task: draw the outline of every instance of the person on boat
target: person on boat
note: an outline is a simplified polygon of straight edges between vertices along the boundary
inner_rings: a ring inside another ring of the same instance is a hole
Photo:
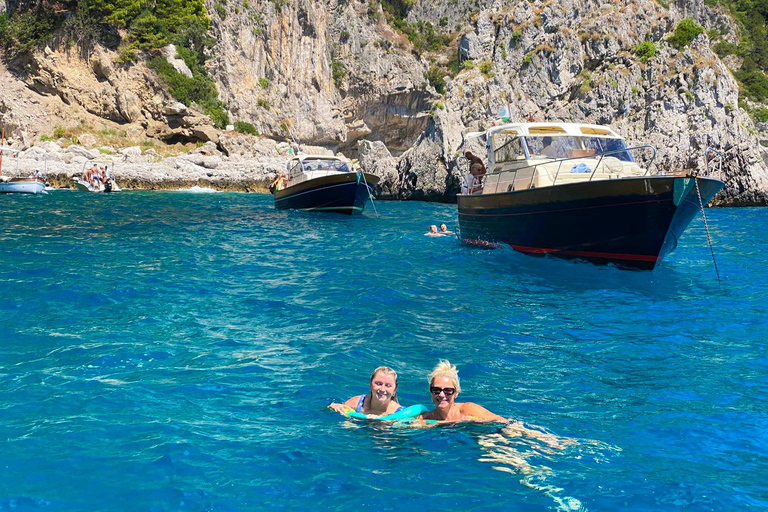
[[[436,225],[431,225],[428,232],[424,234],[426,235],[424,236],[430,236],[434,237],[445,236],[439,232],[438,233],[438,229]]]
[[[552,137],[546,136],[542,139],[543,147],[541,151],[541,155],[554,159],[559,158],[557,149],[552,146]]]
[[[492,412],[473,402],[458,403],[455,401],[461,391],[457,368],[447,360],[440,360],[434,369],[429,375],[429,388],[432,400],[435,406],[434,410],[418,416],[417,419],[426,420],[436,420],[440,422],[462,422],[466,421],[483,422],[493,422],[508,423],[507,419]]]
[[[392,368],[385,366],[380,366],[373,371],[370,381],[370,390],[368,394],[355,396],[343,403],[332,403],[327,407],[342,414],[351,409],[357,412],[372,416],[382,416],[395,413],[403,409],[397,398],[397,373]]]
[[[94,165],[94,169],[91,175],[93,187],[99,190],[103,188],[102,184],[103,182],[102,178],[101,169],[96,165]]]
[[[468,149],[467,149],[464,154],[469,163],[469,172],[474,176],[481,176],[486,173],[486,169],[484,164],[481,158],[475,155]]]
[[[279,191],[285,188],[287,180],[285,174],[278,174],[275,179],[270,185],[269,188],[270,192],[274,194],[277,191]]]
[[[451,235],[455,234],[454,232],[447,230],[447,227],[445,223],[441,223],[439,227],[440,231],[438,232],[443,235]]]
[[[466,150],[464,154],[469,163],[469,172],[464,178],[461,189],[463,194],[473,194],[482,190],[482,177],[486,174],[486,169],[482,159],[475,155],[470,150]]]

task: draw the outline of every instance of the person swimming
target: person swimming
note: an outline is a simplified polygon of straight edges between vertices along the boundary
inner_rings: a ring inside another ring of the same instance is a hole
[[[447,230],[447,227],[445,223],[441,223],[439,227],[439,233],[445,235],[451,235],[455,234],[454,232]]]
[[[397,373],[392,368],[385,366],[380,366],[373,371],[370,381],[370,392],[365,395],[354,396],[342,404],[333,402],[327,407],[342,414],[351,409],[357,412],[372,416],[382,416],[394,413],[403,409],[397,398]]]
[[[436,225],[431,225],[428,232],[423,235],[428,236],[435,237],[443,236],[445,235],[439,232]]]
[[[461,392],[457,368],[447,360],[440,360],[433,370],[429,375],[429,390],[436,409],[420,415],[416,419],[425,420],[436,420],[440,422],[462,422],[467,421],[508,423],[507,419],[492,412],[473,402],[460,403],[454,402]]]

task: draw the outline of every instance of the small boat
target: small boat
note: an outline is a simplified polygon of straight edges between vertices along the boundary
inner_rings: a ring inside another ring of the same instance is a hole
[[[83,163],[83,169],[80,177],[75,180],[75,184],[76,190],[80,191],[98,193],[110,193],[122,191],[117,183],[111,175],[110,168],[113,164],[113,160],[91,160]]]
[[[353,168],[352,163],[336,156],[316,155],[305,155],[292,158],[287,165],[288,175],[280,182],[280,176],[276,181],[279,186],[273,191],[275,209],[292,209],[340,213],[349,215],[362,213],[366,203],[372,196],[374,188],[379,181],[378,177]]]
[[[6,146],[0,146],[0,193],[42,194],[46,194],[46,185],[42,178],[42,174],[37,168],[29,177],[22,177],[18,176],[19,156],[20,151]],[[15,160],[15,177],[6,176],[2,174],[2,158],[3,154],[9,154],[12,159]]]
[[[540,122],[536,123],[507,123],[494,126],[486,131],[467,134],[467,138],[486,137],[487,165],[482,175],[472,176],[475,186],[457,196],[460,238],[464,243],[482,247],[511,246],[514,250],[529,254],[581,259],[600,264],[612,263],[623,268],[650,270],[677,246],[678,240],[691,221],[725,185],[721,180],[708,176],[709,164],[704,174],[650,172],[657,151],[651,146],[628,147],[623,138],[608,127],[588,124]],[[646,156],[645,168],[634,159]]]

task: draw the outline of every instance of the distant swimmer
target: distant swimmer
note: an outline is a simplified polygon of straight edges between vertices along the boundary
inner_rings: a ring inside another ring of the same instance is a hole
[[[428,420],[436,420],[442,422],[462,422],[467,421],[508,423],[507,419],[493,413],[481,406],[472,402],[460,403],[454,402],[460,393],[460,383],[456,367],[446,360],[441,360],[429,375],[431,397],[435,406],[434,410],[420,415],[417,419]]]
[[[428,232],[424,234],[426,235],[425,236],[439,237],[444,235],[439,232],[436,225],[431,225]]]
[[[342,414],[351,409],[357,412],[372,416],[382,416],[397,412],[403,409],[397,398],[397,373],[391,367],[381,366],[374,370],[370,380],[370,392],[365,395],[354,396],[342,404],[338,403],[332,403],[327,407]]]
[[[447,230],[447,227],[445,223],[441,223],[443,224],[440,224],[440,234],[447,235],[451,235],[455,234],[454,232]]]

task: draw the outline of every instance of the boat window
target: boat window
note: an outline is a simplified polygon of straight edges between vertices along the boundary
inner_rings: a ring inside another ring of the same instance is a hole
[[[498,163],[513,161],[520,157],[524,157],[524,153],[520,137],[516,134],[500,133],[494,135],[493,139],[494,145],[494,161]]]
[[[569,158],[573,155],[574,151],[580,149],[578,138],[570,136],[562,137],[552,137],[548,136],[534,137],[529,136],[525,138],[531,158],[538,157],[560,159]]]
[[[629,151],[621,151],[627,148],[627,146],[624,140],[619,138],[611,138],[585,137],[582,140],[584,149],[594,150],[596,155],[609,154],[608,156],[614,157],[620,160],[628,162],[633,162],[635,161]]]
[[[604,128],[594,127],[581,127],[580,132],[586,135],[610,135],[610,131]]]
[[[349,165],[345,162],[340,160],[331,160],[313,159],[311,160],[305,160],[303,164],[305,171],[321,171],[344,172],[350,172]]]

